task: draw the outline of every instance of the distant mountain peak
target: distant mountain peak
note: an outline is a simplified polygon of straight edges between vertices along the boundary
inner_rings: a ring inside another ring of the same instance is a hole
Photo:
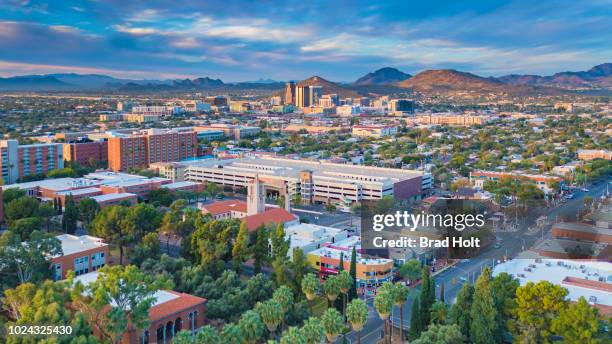
[[[379,85],[392,84],[403,81],[410,78],[412,75],[404,73],[397,69],[392,67],[383,67],[373,72],[369,73],[362,77],[358,79],[353,83],[356,85]]]
[[[593,67],[586,71],[571,72],[571,71],[556,73],[550,76],[528,75],[513,74],[500,77],[497,79],[507,84],[518,85],[529,85],[555,87],[571,89],[578,88],[612,88],[612,63],[604,63]]]

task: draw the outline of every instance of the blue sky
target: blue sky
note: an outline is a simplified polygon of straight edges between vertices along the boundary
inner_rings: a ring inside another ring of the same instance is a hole
[[[0,0],[0,76],[65,72],[109,74],[117,77],[159,79],[208,76],[230,81],[240,81],[270,78],[277,80],[301,79],[316,74],[335,81],[352,81],[366,73],[385,66],[391,66],[412,74],[427,69],[452,68],[487,76],[513,73],[546,74],[570,70],[585,70],[597,64],[612,61],[612,0],[560,1],[505,1],[495,0],[475,1],[441,0],[419,1],[321,1],[222,1],[202,0],[162,1],[158,0],[32,1]]]

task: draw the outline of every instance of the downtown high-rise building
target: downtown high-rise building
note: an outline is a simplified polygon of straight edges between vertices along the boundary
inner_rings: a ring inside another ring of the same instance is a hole
[[[296,93],[296,106],[300,108],[304,108],[318,105],[319,100],[322,95],[322,86],[312,85],[314,86],[298,86]]]
[[[295,105],[296,103],[296,83],[292,81],[288,82],[286,85],[284,101],[285,104],[291,104]]]

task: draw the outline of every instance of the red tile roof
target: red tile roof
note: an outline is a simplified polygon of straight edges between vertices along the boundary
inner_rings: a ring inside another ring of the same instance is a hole
[[[239,200],[228,200],[224,201],[219,201],[203,206],[204,211],[205,210],[213,216],[234,211],[246,213],[247,211],[247,205],[245,201]]]
[[[276,224],[288,222],[293,221],[298,218],[283,208],[271,208],[262,213],[254,215],[247,216],[243,219],[246,223],[247,227],[249,231],[253,231],[257,229],[260,225]]]
[[[178,292],[170,290],[165,290],[166,292],[174,294],[180,296],[172,300],[153,306],[149,311],[149,320],[152,322],[162,319],[170,315],[186,310],[193,308],[206,302],[206,299],[202,298],[192,295]]]

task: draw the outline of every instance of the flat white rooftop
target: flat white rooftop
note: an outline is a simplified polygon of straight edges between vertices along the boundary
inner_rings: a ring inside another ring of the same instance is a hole
[[[562,286],[569,291],[568,297],[574,302],[583,296],[588,302],[592,296],[596,298],[595,303],[608,306],[612,306],[612,293],[592,288],[574,286],[562,282],[567,277],[571,277],[597,281],[601,278],[612,287],[612,263],[599,261],[574,260],[552,259],[514,259],[496,266],[493,271],[493,276],[505,272],[518,278],[521,285],[531,282],[547,281],[554,284]]]
[[[110,193],[112,194],[107,194],[90,197],[92,199],[99,203],[114,200],[122,199],[132,197],[136,197],[136,195],[131,193]]]
[[[286,236],[291,238],[290,243],[291,248],[302,247],[309,244],[328,241],[331,242],[332,238],[343,232],[344,230],[336,228],[316,225],[314,224],[301,223],[286,227],[285,232]]]
[[[88,235],[78,236],[67,234],[63,234],[55,237],[61,242],[62,249],[64,255],[68,255],[81,252],[92,249],[107,246],[102,239]]]
[[[3,189],[16,188],[25,190],[37,188],[43,188],[56,191],[68,190],[74,188],[78,187],[91,186],[96,186],[101,184],[100,181],[84,178],[75,178],[65,177],[67,178],[47,179],[36,181],[21,183],[11,184],[3,187]]]
[[[170,190],[175,189],[186,187],[194,186],[199,184],[199,183],[187,181],[179,181],[181,182],[176,182],[162,185],[161,187],[163,188],[172,189]]]
[[[380,258],[367,258],[360,254],[361,246],[360,237],[356,236],[352,236],[335,243],[326,243],[326,246],[311,252],[309,254],[331,258],[335,259],[339,259],[342,253],[345,261],[350,261],[353,247],[355,247],[357,252],[357,264],[370,265],[378,265],[392,262],[392,259]]]
[[[196,162],[192,166],[196,168],[212,168],[223,169],[231,171],[241,171],[283,177],[299,178],[300,171],[308,170],[313,172],[313,176],[321,176],[337,178],[344,178],[348,182],[352,181],[359,182],[378,182],[391,181],[395,182],[403,180],[415,178],[423,175],[422,171],[387,168],[332,163],[317,161],[291,159],[270,157],[266,156],[260,156],[256,157],[246,157],[234,159],[210,159]]]
[[[98,192],[101,192],[100,188],[94,187],[87,187],[89,188],[85,188],[70,190],[60,191],[56,193],[59,195],[71,195],[75,196],[84,195],[90,194]]]
[[[156,300],[152,306],[155,306],[171,301],[181,296],[164,290],[157,290],[154,296]],[[75,282],[81,282],[85,286],[92,283],[97,280],[99,274],[98,270],[94,272],[92,272],[77,276],[74,278]],[[112,305],[116,306],[115,304],[111,303]]]

